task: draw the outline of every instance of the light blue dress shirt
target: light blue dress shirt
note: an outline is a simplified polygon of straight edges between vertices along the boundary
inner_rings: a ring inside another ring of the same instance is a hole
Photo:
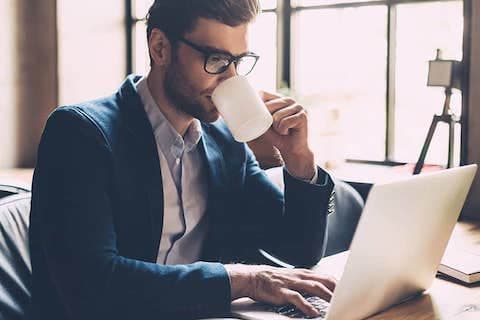
[[[194,119],[184,136],[179,135],[172,125],[165,117],[151,95],[145,76],[137,84],[137,91],[142,101],[156,140],[162,175],[164,194],[164,211],[163,226],[157,262],[161,264],[187,264],[198,260],[200,256],[203,242],[208,226],[207,216],[205,216],[207,196],[207,178],[205,172],[204,161],[199,151],[199,143],[202,137],[202,129],[199,120]]]

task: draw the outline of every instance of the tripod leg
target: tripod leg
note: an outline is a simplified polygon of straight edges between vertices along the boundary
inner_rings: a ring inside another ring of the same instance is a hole
[[[453,167],[454,157],[454,140],[455,124],[456,124],[455,120],[451,119],[449,123],[449,136],[448,155],[448,161],[447,168],[451,168]]]
[[[426,139],[422,148],[421,153],[415,167],[413,174],[419,174],[422,170],[427,153],[436,128],[437,124],[439,120],[438,116],[435,115],[432,120],[432,122],[427,135]]]

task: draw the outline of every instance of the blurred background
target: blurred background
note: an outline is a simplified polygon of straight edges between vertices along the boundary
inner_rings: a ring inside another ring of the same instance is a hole
[[[361,164],[383,168],[417,162],[433,114],[441,113],[444,100],[444,87],[427,87],[428,61],[435,59],[437,48],[442,50],[442,58],[462,61],[462,90],[453,89],[451,110],[462,119],[455,131],[454,161],[456,165],[480,160],[480,73],[480,0],[262,0],[263,12],[252,27],[250,34],[250,49],[262,56],[250,78],[258,89],[273,90],[294,96],[308,109],[311,121],[310,140],[320,164],[334,170],[346,168],[354,175],[364,170]],[[114,93],[128,73],[146,74],[148,67],[144,17],[153,0],[41,0],[0,0],[0,169],[34,167],[38,141],[48,114],[58,105],[71,104]],[[427,164],[446,166],[448,150],[448,125],[441,123],[432,141],[426,160]]]

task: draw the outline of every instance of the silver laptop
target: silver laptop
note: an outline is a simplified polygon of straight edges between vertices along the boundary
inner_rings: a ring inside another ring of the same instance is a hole
[[[365,318],[406,300],[427,289],[432,283],[443,254],[477,170],[477,165],[467,166],[414,176],[398,181],[374,185],[370,192],[350,248],[350,252],[341,278],[338,283],[330,304],[324,303],[317,308],[324,309],[323,315],[315,319],[340,320],[357,320]],[[246,299],[232,303],[232,314],[243,319],[256,320],[275,320],[299,318],[299,312],[280,312],[282,308],[274,308]]]

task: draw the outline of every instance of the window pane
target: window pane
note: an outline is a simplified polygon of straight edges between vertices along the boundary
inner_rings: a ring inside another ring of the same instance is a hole
[[[276,22],[276,13],[262,13],[257,19],[254,24],[251,25],[249,32],[249,49],[254,52],[260,55],[260,57],[255,68],[251,73],[249,77],[253,85],[259,89],[265,90],[274,91],[276,87]]]
[[[58,8],[58,21],[59,83],[59,96],[60,104],[69,104],[111,94],[116,90],[123,80],[125,75],[125,42],[124,15],[123,6],[119,6],[117,0],[106,0],[102,1],[88,0],[79,2],[62,0],[57,2]]]
[[[153,3],[153,0],[134,0],[134,13],[135,17],[142,19],[145,17],[148,10]],[[277,0],[260,0],[261,9],[264,10],[275,9],[277,6]]]
[[[148,52],[148,48],[146,32],[146,26],[145,22],[141,21],[135,24],[134,29],[134,63],[133,67],[134,69],[134,73],[141,75],[147,75],[150,65],[150,60]]]
[[[293,86],[297,95],[309,110],[311,122],[310,128],[311,142],[320,161],[341,152],[343,157],[359,159],[383,160],[385,151],[386,83],[386,64],[387,42],[386,32],[387,20],[387,8],[383,6],[340,9],[328,9],[300,11],[296,17],[294,27],[293,60]],[[345,150],[331,150],[330,145],[338,149],[341,144]]]
[[[153,3],[155,1],[151,0],[133,0],[133,8],[134,12],[133,13],[134,17],[135,17],[139,19],[144,19],[146,16],[150,7]]]
[[[148,51],[147,39],[146,32],[146,21],[142,20],[135,23],[133,27],[133,71],[135,74],[144,75],[148,73],[150,62]],[[146,16],[150,7],[154,1],[152,0],[133,0],[133,15],[138,19],[144,19]]]
[[[260,2],[262,10],[275,9],[277,5],[277,0],[260,0]]]
[[[444,92],[442,88],[427,87],[428,61],[435,58],[437,47],[443,51],[443,59],[462,60],[463,14],[462,0],[452,2],[441,2],[397,5],[396,78],[395,123],[395,146],[394,155],[396,160],[408,162],[416,162],[418,158],[433,116],[442,112],[444,99]],[[446,165],[448,148],[448,130],[446,125],[441,124],[436,132],[428,153],[426,162]],[[461,94],[457,91],[452,98],[451,104],[457,114],[461,113]],[[456,156],[458,164],[460,131],[457,129],[457,149]]]

